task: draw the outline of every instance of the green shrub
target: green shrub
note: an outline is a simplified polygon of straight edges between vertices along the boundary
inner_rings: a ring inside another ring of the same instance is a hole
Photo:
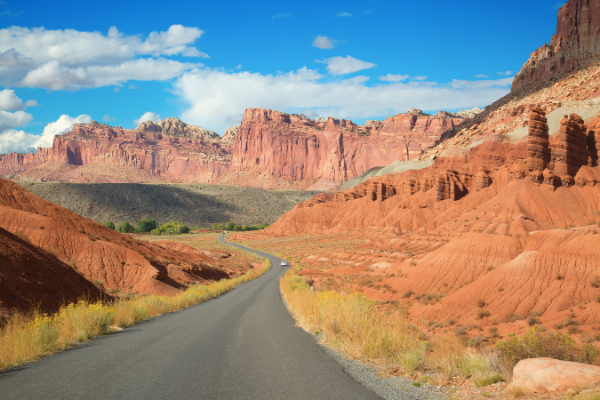
[[[126,221],[122,221],[117,228],[117,231],[121,233],[130,233],[134,232],[134,227]]]
[[[103,225],[110,229],[114,230],[116,229],[114,223],[111,221],[107,221],[109,222],[105,222],[101,225]]]
[[[513,366],[521,360],[531,358],[548,357],[560,360],[586,363],[590,364],[594,362],[598,354],[598,349],[592,345],[586,344],[579,347],[573,338],[566,334],[559,332],[551,332],[542,334],[535,328],[531,328],[523,336],[517,337],[513,334],[509,335],[508,340],[496,342],[496,347],[505,359]]]
[[[235,224],[231,222],[227,222],[225,226],[225,230],[230,231],[234,230]]]
[[[161,235],[180,234],[189,233],[189,229],[184,223],[176,221],[171,221],[162,225],[158,228],[152,230],[151,233],[154,235]]]
[[[158,224],[156,220],[152,219],[148,219],[150,220],[139,220],[136,224],[136,229],[139,233],[140,232],[146,233],[158,228]]]

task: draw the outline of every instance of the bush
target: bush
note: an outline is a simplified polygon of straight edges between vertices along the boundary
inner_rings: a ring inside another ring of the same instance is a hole
[[[535,328],[527,330],[527,333],[520,337],[511,334],[507,340],[497,342],[496,347],[508,363],[512,366],[516,365],[520,360],[531,358],[548,357],[565,361],[571,361],[592,364],[598,356],[598,349],[591,345],[585,343],[581,348],[577,345],[573,338],[560,332],[551,332],[544,335]]]
[[[231,222],[227,222],[225,226],[225,230],[230,231],[234,230],[235,224]]]
[[[111,221],[107,221],[109,222],[105,222],[101,225],[103,225],[110,229],[114,230],[116,229],[114,223]]]
[[[151,233],[154,235],[161,235],[180,234],[189,233],[189,229],[186,225],[181,222],[175,221],[171,221],[162,225],[158,228],[152,230]]]
[[[130,233],[134,232],[134,230],[133,226],[128,223],[127,221],[122,221],[117,228],[117,231],[120,233]]]
[[[145,233],[150,232],[155,229],[158,228],[158,224],[156,220],[152,219],[148,219],[150,220],[139,220],[136,224],[136,230],[139,232]]]

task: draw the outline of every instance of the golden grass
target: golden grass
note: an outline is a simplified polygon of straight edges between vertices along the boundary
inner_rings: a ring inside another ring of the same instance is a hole
[[[377,312],[373,301],[368,300],[365,295],[358,293],[343,295],[330,291],[311,293],[310,287],[290,270],[280,281],[281,290],[290,308],[301,326],[307,331],[321,333],[324,343],[342,352],[351,358],[382,362],[390,367],[399,365],[408,373],[413,373],[421,362],[428,347],[428,343],[422,339],[419,331],[406,322],[403,309],[399,308],[386,315]]]
[[[343,295],[330,291],[321,291],[311,292],[310,286],[290,269],[280,281],[281,291],[292,313],[301,326],[307,331],[322,334],[322,342],[343,353],[351,359],[358,359],[379,364],[390,370],[400,369],[410,376],[420,369],[433,369],[440,373],[446,382],[458,375],[472,379],[476,386],[485,386],[503,380],[495,355],[486,352],[474,353],[468,350],[458,338],[450,333],[439,335],[428,341],[418,328],[408,322],[403,308],[395,307],[382,312],[377,310],[375,302],[368,300],[364,294],[358,293]]]
[[[272,266],[266,259],[261,270],[251,270],[244,275],[234,279],[222,280],[206,286],[194,286],[175,296],[139,296],[135,298],[105,303],[100,302],[94,303],[83,301],[62,307],[56,314],[50,316],[36,312],[27,315],[17,313],[10,317],[0,331],[0,371],[4,370],[20,363],[37,359],[66,349],[77,343],[88,341],[95,336],[107,334],[115,327],[123,328],[149,318],[188,307],[216,297],[243,283],[255,279],[267,271]]]

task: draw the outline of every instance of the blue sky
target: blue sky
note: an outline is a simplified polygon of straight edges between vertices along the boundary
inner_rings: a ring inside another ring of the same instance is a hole
[[[563,4],[555,0],[487,2],[475,1],[301,1],[140,2],[108,1],[101,2],[61,1],[8,1],[0,2],[0,76],[5,106],[0,97],[0,152],[22,151],[38,145],[47,146],[53,135],[69,129],[73,122],[84,122],[93,119],[132,129],[140,119],[174,117],[222,133],[227,126],[238,124],[246,107],[264,107],[286,112],[302,112],[312,117],[329,115],[361,123],[368,119],[380,119],[416,107],[432,112],[444,109],[449,111],[487,105],[509,91],[511,79],[535,49],[549,40],[555,31],[557,9]]]

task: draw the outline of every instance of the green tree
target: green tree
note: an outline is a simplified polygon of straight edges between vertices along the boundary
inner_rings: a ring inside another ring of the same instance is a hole
[[[115,230],[115,226],[113,222],[111,221],[107,221],[109,222],[104,222],[103,225],[110,229]]]
[[[189,233],[189,229],[186,225],[181,222],[175,221],[171,221],[162,225],[158,228],[152,230],[151,233],[154,235],[163,235]]]
[[[148,219],[150,220],[139,220],[136,224],[136,230],[140,232],[150,232],[155,229],[158,228],[158,224],[156,220],[152,219]]]
[[[234,226],[233,230],[236,231],[241,231],[241,228],[243,228],[239,225],[234,225]]]
[[[231,222],[227,222],[225,226],[225,230],[230,231],[234,229],[235,224]]]
[[[126,221],[122,221],[117,228],[117,231],[121,233],[130,233],[134,232],[134,227]]]

